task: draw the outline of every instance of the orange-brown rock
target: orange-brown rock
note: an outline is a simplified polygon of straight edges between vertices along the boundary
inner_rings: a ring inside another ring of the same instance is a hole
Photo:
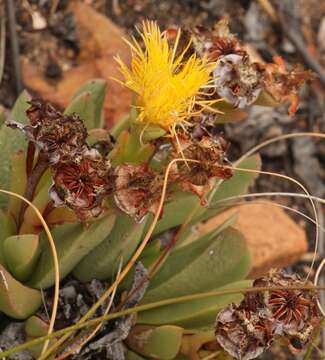
[[[244,235],[251,253],[253,266],[250,277],[259,277],[267,273],[270,268],[278,267],[279,268],[285,267],[297,261],[307,250],[308,246],[304,230],[293,221],[281,208],[274,206],[272,202],[268,201],[269,202],[261,204],[257,203],[247,203],[248,205],[235,206],[213,218],[206,223],[198,226],[198,231],[204,233],[210,231],[236,213],[239,215],[234,227],[241,231]]]

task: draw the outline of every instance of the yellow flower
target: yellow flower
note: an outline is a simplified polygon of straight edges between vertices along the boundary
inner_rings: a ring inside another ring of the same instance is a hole
[[[167,130],[174,130],[176,125],[185,124],[187,119],[198,112],[197,104],[203,107],[209,106],[209,101],[198,101],[198,91],[209,82],[212,69],[211,65],[205,59],[201,59],[194,55],[187,59],[184,58],[185,49],[181,55],[176,56],[177,45],[180,33],[178,33],[173,49],[169,45],[165,34],[161,32],[156,23],[147,21],[143,23],[143,29],[141,34],[145,47],[144,51],[140,46],[138,42],[133,38],[131,43],[129,43],[132,51],[132,58],[131,67],[129,68],[119,59],[120,70],[124,77],[124,85],[132,90],[138,95],[137,104],[139,112],[138,121],[147,124],[155,124]]]

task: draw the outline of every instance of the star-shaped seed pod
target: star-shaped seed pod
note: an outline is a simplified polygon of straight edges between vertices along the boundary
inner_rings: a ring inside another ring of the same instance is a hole
[[[53,184],[50,190],[50,196],[54,202],[55,206],[67,206],[71,208],[82,221],[92,217],[96,217],[100,215],[104,209],[103,204],[104,197],[112,191],[112,175],[110,162],[102,157],[95,149],[84,151],[81,158],[74,161],[59,164],[53,168]]]
[[[255,358],[271,345],[277,337],[287,341],[290,350],[295,353],[302,351],[311,340],[314,333],[320,324],[316,295],[314,291],[301,289],[293,289],[289,287],[301,287],[306,284],[301,280],[297,274],[289,274],[279,270],[271,270],[268,275],[254,281],[253,287],[269,288],[266,292],[247,293],[240,305],[231,305],[219,313],[216,320],[216,336],[219,343],[227,352],[237,359],[247,360]]]

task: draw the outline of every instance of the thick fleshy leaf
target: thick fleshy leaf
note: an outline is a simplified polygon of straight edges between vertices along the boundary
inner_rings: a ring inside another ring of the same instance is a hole
[[[112,163],[116,166],[125,163],[140,164],[148,161],[152,154],[154,150],[154,146],[150,143],[144,144],[140,141],[141,133],[137,127],[133,127],[131,132],[126,130],[122,131],[118,138],[116,143],[115,148],[111,153],[111,157]]]
[[[92,101],[94,105],[94,121],[93,128],[100,128],[104,125],[103,122],[103,118],[102,113],[104,101],[106,93],[107,83],[104,79],[94,79],[88,81],[81,86],[78,90],[74,96],[74,98],[78,97],[81,94],[85,92],[90,92],[91,94]]]
[[[107,279],[112,277],[116,272],[121,258],[124,265],[127,262],[137,247],[142,237],[143,231],[146,221],[139,223],[137,223],[130,217],[121,213],[117,217],[117,219],[111,232],[100,244],[81,260],[74,270],[74,274],[80,281],[89,281],[95,278],[98,279]]]
[[[6,271],[4,267],[0,264],[0,311],[4,312],[7,315],[16,319],[25,319],[35,313],[41,304],[41,295],[40,291],[26,287],[12,277],[10,273]]]
[[[200,201],[197,196],[187,193],[179,193],[172,201],[168,203],[164,206],[163,215],[161,219],[157,224],[154,231],[154,235],[158,234],[164,231],[179,225],[183,223],[187,218],[189,216],[189,212],[197,206],[199,206]]]
[[[254,105],[258,105],[268,107],[277,107],[281,104],[279,102],[275,100],[273,96],[271,94],[264,90],[265,91],[262,91],[257,99],[254,104]]]
[[[105,239],[111,231],[115,221],[115,215],[108,215],[101,219],[96,221],[87,227],[82,224],[70,224],[60,225],[54,228],[52,234],[55,240],[56,248],[58,254],[60,271],[60,279],[64,278],[67,274],[71,272],[78,262]],[[54,270],[51,250],[47,239],[44,234],[42,241],[42,253],[37,266],[29,281],[30,286],[38,288],[47,288],[53,285],[54,281]]]
[[[10,118],[14,120],[23,124],[28,124],[29,120],[26,114],[26,110],[29,108],[30,104],[28,103],[31,99],[31,97],[29,93],[25,90],[19,95],[12,109],[10,116]]]
[[[24,194],[26,187],[27,180],[26,171],[26,154],[22,151],[17,152],[12,158],[11,169],[11,173],[10,190],[15,193],[22,195]],[[17,220],[18,216],[22,201],[14,196],[10,196],[8,208],[8,212]]]
[[[48,169],[42,177],[38,186],[34,197],[32,201],[33,205],[35,205],[42,214],[50,200],[49,195],[49,189],[53,181],[51,175],[50,171]],[[35,211],[31,207],[27,207],[24,217],[23,222],[20,229],[20,234],[34,233],[36,228],[41,227],[41,222]]]
[[[133,350],[149,358],[164,360],[174,359],[180,350],[182,342],[183,329],[179,327],[170,325],[166,325],[158,327],[140,326],[133,328],[127,340],[128,346]]]
[[[32,234],[28,234],[24,235],[17,235],[11,236],[4,240],[2,247],[8,269],[15,278],[20,281],[26,281],[32,273],[35,267],[40,255],[40,248],[39,239],[38,235]]]
[[[231,303],[239,303],[243,298],[241,293],[236,294],[222,295],[214,297],[209,297],[201,299],[189,301],[181,303],[169,305],[138,313],[137,323],[160,325],[169,324],[181,326],[187,329],[192,329],[214,327],[215,319],[216,316],[219,311]],[[251,281],[247,280],[243,280],[214,290],[219,291],[230,289],[237,289],[246,288],[251,285]],[[214,291],[210,289],[209,291]]]
[[[146,359],[142,357],[136,353],[130,350],[129,349],[126,355],[126,360],[144,360]]]
[[[1,173],[0,182],[0,188],[5,189],[10,189],[10,183],[11,161],[13,155],[17,153],[20,150],[25,150],[27,145],[24,135],[20,132],[12,129],[4,125],[0,129],[0,175]],[[29,106],[27,102],[30,98],[27,92],[23,92],[19,97],[16,102],[9,117],[14,120],[25,124],[28,120],[25,112],[28,107]],[[0,206],[6,205],[8,202],[8,197],[1,194],[0,197]]]
[[[3,213],[0,209],[0,264],[6,267],[6,258],[3,251],[3,242],[10,236],[14,235],[16,232],[16,225],[13,219],[10,215]]]
[[[48,331],[49,324],[43,321],[43,320],[36,316],[32,316],[25,322],[25,326],[26,340],[29,341],[35,339],[39,337],[47,335]],[[29,350],[34,358],[38,358],[42,351],[43,345],[42,343],[29,348]],[[51,339],[50,343],[50,347],[55,341],[55,339]]]
[[[25,323],[25,329],[26,335],[33,337],[40,337],[46,335],[47,335],[49,325],[37,316],[31,316]]]
[[[225,123],[229,123],[238,122],[244,120],[248,115],[246,112],[241,109],[235,107],[228,103],[224,101],[220,102],[216,102],[216,108],[222,112],[222,114],[217,114],[216,119],[216,123],[222,124]]]
[[[87,129],[90,130],[95,127],[95,110],[94,103],[92,98],[92,94],[88,91],[84,92],[81,93],[81,94],[74,98],[67,108],[66,108],[64,113],[68,115],[70,115],[74,113],[78,114],[83,121]]]
[[[152,280],[143,301],[145,303],[161,300],[171,297],[175,297],[208,291],[242,279],[249,273],[250,267],[250,255],[243,237],[240,232],[232,228],[228,228],[219,233],[214,231],[206,235],[191,243],[173,251],[164,264],[164,265]]]

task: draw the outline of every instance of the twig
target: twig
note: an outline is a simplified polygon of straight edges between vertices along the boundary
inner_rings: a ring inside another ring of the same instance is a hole
[[[8,19],[8,23],[10,40],[10,44],[13,64],[14,68],[15,78],[15,83],[17,95],[21,92],[23,88],[22,84],[21,75],[20,60],[19,45],[17,33],[16,28],[16,20],[15,15],[14,0],[6,0],[6,4]]]
[[[277,13],[272,5],[269,0],[258,0],[258,2],[263,9],[269,16],[275,24],[279,25],[284,35],[294,45],[296,49],[302,57],[306,65],[311,69],[318,74],[321,83],[325,88],[325,71],[321,65],[316,59],[312,57],[306,49],[306,45],[301,35],[291,27],[281,14]]]
[[[35,192],[36,186],[38,185],[39,181],[44,173],[47,169],[49,164],[47,158],[42,155],[42,153],[41,153],[34,168],[33,169],[28,179],[24,196],[27,200],[31,201]],[[21,206],[18,218],[18,226],[20,227],[23,221],[24,215],[28,205],[25,201]]]
[[[5,25],[6,21],[5,10],[3,4],[1,4],[0,11],[1,18],[0,23],[0,85],[1,83],[4,71],[5,57],[6,43],[5,45],[6,39],[6,27]]]

